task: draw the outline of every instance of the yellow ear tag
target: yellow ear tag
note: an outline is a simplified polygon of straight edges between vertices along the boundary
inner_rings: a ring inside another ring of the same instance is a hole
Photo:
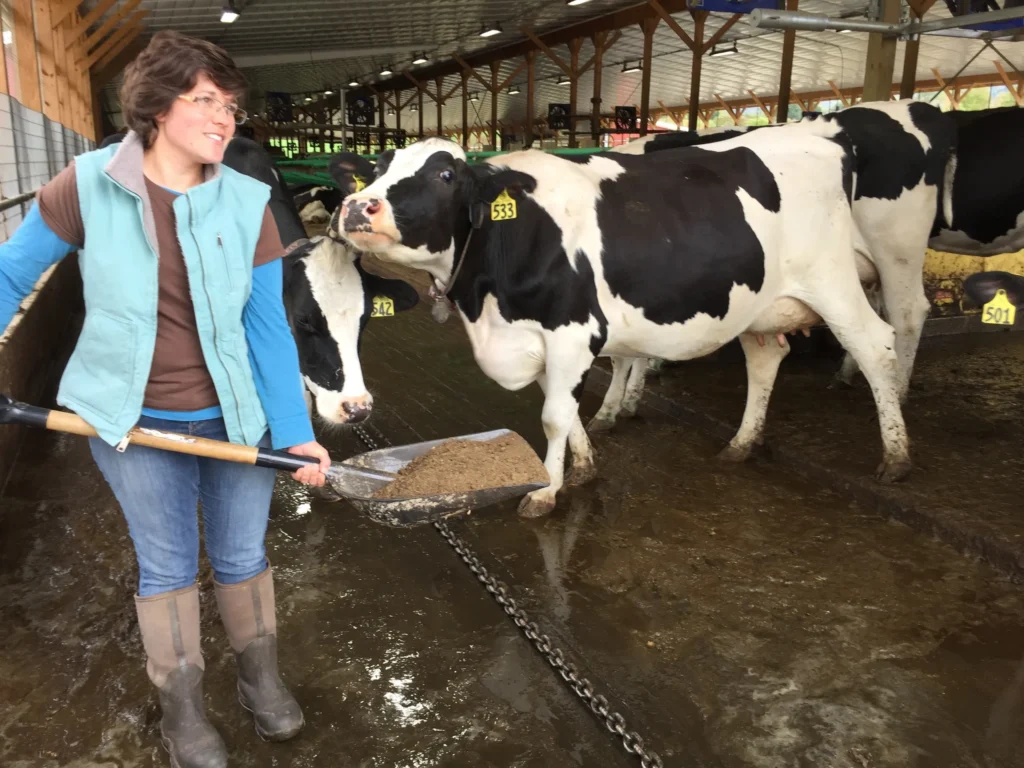
[[[367,187],[363,178],[359,176],[353,176],[355,183],[355,192],[359,192],[364,188]]]
[[[516,201],[509,196],[507,189],[504,189],[501,193],[491,204],[490,209],[492,221],[501,221],[515,219],[517,215]]]
[[[1010,326],[1014,324],[1015,320],[1016,307],[1010,302],[1004,289],[999,289],[994,298],[983,306],[982,322],[989,324],[994,324]]]
[[[373,299],[373,308],[371,318],[384,317],[391,317],[395,315],[394,301],[390,297],[382,296],[375,296]]]

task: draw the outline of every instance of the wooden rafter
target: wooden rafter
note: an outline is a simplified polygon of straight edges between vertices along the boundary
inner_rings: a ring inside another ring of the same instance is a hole
[[[403,70],[402,74],[411,82],[415,85],[418,90],[429,97],[436,103],[438,99],[427,87],[427,86],[419,81],[410,73],[406,70]]]
[[[81,43],[80,54],[76,59],[76,64],[86,57],[87,52],[95,48],[98,43],[120,22],[132,11],[138,6],[141,0],[129,0],[118,12],[108,17],[105,21],[95,32],[91,34]]]
[[[143,30],[143,25],[139,23],[129,28],[128,32],[122,37],[121,41],[112,47],[98,62],[101,67],[106,65],[116,57],[118,53],[130,44],[140,35]]]
[[[520,31],[532,41],[536,47],[546,54],[549,58],[563,70],[568,77],[573,78],[574,74],[569,66],[546,44],[534,33],[532,29],[526,26],[521,26]]]
[[[68,45],[76,44],[80,37],[116,3],[116,0],[100,0],[90,13],[77,24],[65,38]]]
[[[949,99],[954,110],[958,110],[962,96],[961,92],[961,88],[958,84],[954,87],[944,81],[937,69],[933,67],[932,71],[940,87],[945,93]]]
[[[828,84],[837,98],[840,100],[844,107],[846,106],[850,106],[851,102],[847,95],[846,96],[832,80],[827,80]]]
[[[692,52],[696,52],[696,44],[692,37],[679,25],[663,7],[658,0],[647,0],[649,5],[666,24],[683,42]]]
[[[751,90],[749,88],[748,92],[757,105],[769,120],[770,121],[774,119],[775,104],[768,105]]]
[[[999,60],[992,60],[1003,82],[1014,99],[1017,106],[1024,106],[1024,80],[1018,73],[1018,78],[1020,81],[1017,86],[1014,86],[1003,66]]]
[[[734,14],[723,26],[719,28],[711,38],[703,45],[702,54],[707,54],[722,38],[729,29],[741,18],[743,14]]]
[[[464,70],[477,79],[489,93],[491,90],[491,85],[485,80],[457,54],[453,54],[453,58],[462,66]]]
[[[729,115],[735,124],[738,125],[743,111],[741,108],[734,108],[729,106],[726,102],[719,94],[715,93],[714,95],[721,106]]]

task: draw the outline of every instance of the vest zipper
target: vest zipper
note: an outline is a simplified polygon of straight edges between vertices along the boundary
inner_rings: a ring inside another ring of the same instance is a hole
[[[199,255],[203,273],[203,286],[210,308],[214,339],[214,350],[217,358],[225,371],[234,401],[239,427],[244,439],[243,423],[240,410],[239,400],[230,371],[224,363],[219,351],[217,324],[214,318],[213,305],[207,285],[206,276],[206,267],[202,263],[202,255],[200,245],[193,228],[194,212],[191,197],[186,193],[189,202],[190,214],[189,230],[193,237]],[[218,233],[218,243],[222,244],[221,238]]]

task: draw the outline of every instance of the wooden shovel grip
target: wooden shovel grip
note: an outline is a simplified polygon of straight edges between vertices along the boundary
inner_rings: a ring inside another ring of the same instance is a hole
[[[259,448],[148,428],[134,427],[129,433],[129,444],[136,445],[252,465],[256,464]],[[47,415],[46,424],[47,429],[86,436],[96,436],[96,430],[76,414],[53,410]]]

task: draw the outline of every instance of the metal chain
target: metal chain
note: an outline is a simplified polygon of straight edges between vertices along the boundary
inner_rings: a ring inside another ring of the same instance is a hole
[[[593,685],[587,678],[581,677],[575,664],[566,660],[563,651],[552,646],[549,636],[541,632],[537,622],[531,620],[525,610],[517,605],[507,586],[492,575],[468,545],[461,539],[441,520],[432,525],[454,550],[495,600],[540,653],[559,674],[563,680],[588,706],[592,713],[602,721],[608,731],[619,736],[626,751],[639,757],[642,768],[665,768],[661,757],[652,750],[645,747],[645,742],[637,732],[628,730],[625,719],[618,711],[612,711],[608,700],[604,695],[596,693]],[[354,430],[363,443],[372,450],[382,447],[367,432],[363,425],[355,425]],[[390,441],[374,427],[381,443],[390,446]]]

